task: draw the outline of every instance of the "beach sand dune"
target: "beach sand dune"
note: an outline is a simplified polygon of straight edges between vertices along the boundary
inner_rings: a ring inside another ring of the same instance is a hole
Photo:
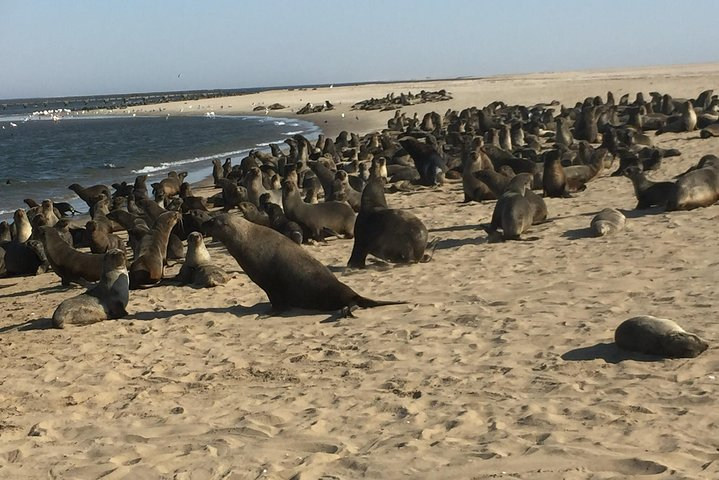
[[[550,222],[531,228],[536,241],[490,244],[479,225],[490,220],[494,202],[463,204],[461,183],[386,196],[390,207],[405,209],[423,220],[439,245],[430,263],[396,267],[370,260],[367,270],[345,269],[353,241],[337,239],[304,247],[362,296],[409,303],[357,311],[355,319],[295,310],[280,316],[267,316],[270,304],[219,243],[208,243],[213,260],[234,275],[227,285],[208,290],[167,285],[131,292],[128,318],[64,330],[50,330],[50,316],[59,302],[82,291],[79,287],[62,288],[55,274],[0,280],[0,478],[212,478],[235,479],[431,478],[613,479],[641,477],[664,479],[716,479],[719,475],[716,403],[719,363],[716,351],[716,287],[719,277],[718,206],[671,214],[656,208],[639,214],[630,181],[607,170],[584,191],[570,199],[546,199]],[[453,101],[411,107],[407,112],[482,106],[493,100],[529,104],[559,100],[572,105],[587,96],[657,91],[692,97],[705,89],[719,86],[719,64],[619,71],[542,74],[492,79],[279,92],[212,100],[238,107],[277,102],[297,108],[310,101],[332,100],[338,110],[306,116],[332,135],[343,129],[362,132],[381,128],[393,112],[350,112],[351,103],[391,92],[448,89]],[[664,360],[619,351],[613,344],[613,330],[626,318],[646,314],[671,319],[710,342],[710,349],[696,359]],[[682,156],[667,158],[651,179],[666,180],[695,164],[704,153],[719,153],[719,138],[702,139],[694,132],[656,136],[656,145],[681,150]],[[625,230],[615,235],[593,239],[588,228],[593,215],[605,208],[618,208],[628,216]],[[174,264],[165,276],[172,276],[180,267]]]

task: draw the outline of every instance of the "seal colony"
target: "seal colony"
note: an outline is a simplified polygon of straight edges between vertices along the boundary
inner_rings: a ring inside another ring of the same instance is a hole
[[[388,209],[412,214],[427,227],[427,241],[437,240],[434,258],[428,263],[372,266],[364,270],[344,267],[363,230],[355,220],[354,239],[325,228],[321,240],[306,239],[289,229],[288,240],[327,267],[336,279],[364,297],[410,303],[356,311],[359,320],[317,325],[321,315],[292,308],[271,319],[261,315],[271,306],[263,292],[208,230],[203,239],[211,264],[234,275],[226,284],[200,291],[168,281],[186,262],[169,258],[159,285],[131,291],[124,318],[56,332],[13,327],[30,317],[29,327],[50,325],[50,316],[63,301],[86,291],[78,287],[61,288],[57,274],[0,281],[7,328],[1,339],[6,362],[3,470],[10,476],[21,465],[37,469],[65,454],[52,473],[70,477],[116,470],[118,475],[175,475],[235,456],[245,460],[252,479],[265,469],[274,476],[400,477],[399,462],[420,476],[431,468],[450,469],[446,477],[491,476],[502,470],[517,478],[589,477],[599,468],[598,476],[624,477],[670,470],[683,478],[710,478],[715,472],[706,418],[711,418],[714,349],[708,348],[696,358],[678,361],[632,353],[612,344],[614,329],[622,320],[642,314],[673,319],[712,346],[716,343],[708,313],[714,310],[711,225],[717,206],[674,212],[659,204],[633,211],[638,201],[630,178],[610,177],[623,153],[605,155],[602,171],[567,196],[543,197],[542,170],[527,168],[547,159],[546,152],[556,150],[567,179],[599,159],[588,151],[637,145],[636,160],[647,180],[674,183],[677,175],[696,170],[703,154],[717,153],[715,139],[699,139],[699,131],[648,135],[654,148],[679,149],[681,156],[641,154],[642,136],[596,132],[593,144],[567,120],[568,134],[557,143],[548,128],[535,130],[495,124],[486,136],[464,126],[446,134],[445,105],[437,115],[419,115],[414,128],[386,134],[332,136],[322,146],[296,138],[271,155],[300,161],[276,161],[258,155],[235,159],[225,179],[247,190],[246,198],[227,209],[230,218],[264,224],[267,208],[280,219],[281,200],[256,194],[279,190],[272,176],[299,181],[301,191],[322,204],[329,184],[336,202],[349,186],[363,192],[379,177],[388,177],[383,190]],[[547,221],[533,225],[518,238],[537,241],[489,244],[483,228],[513,177],[532,175],[528,189],[546,202]],[[150,194],[94,211],[94,220],[125,241],[151,235],[163,210],[179,208],[178,195],[156,201]],[[208,198],[207,211],[189,209],[171,230],[193,264],[190,246],[222,209],[220,188],[194,188],[191,196]],[[395,139],[410,137],[426,143],[432,134],[446,167],[441,185],[424,186],[410,154],[393,149]],[[627,227],[596,240],[587,233],[590,219],[609,206],[625,214]],[[460,183],[476,167],[495,199],[465,200]],[[263,190],[239,181],[255,167],[263,171]],[[168,444],[190,452],[162,464]],[[584,349],[583,362],[562,358],[573,348]],[[92,459],[73,452],[94,440]],[[84,254],[91,250],[80,234],[70,238]],[[67,225],[70,234],[87,223],[84,217]],[[328,183],[317,162],[334,173]],[[195,427],[198,414],[213,427]],[[476,160],[465,175],[463,159]],[[551,116],[565,114],[557,103]],[[126,250],[130,264],[138,250]],[[91,421],[96,414],[113,422]],[[42,391],[41,400],[25,392]]]

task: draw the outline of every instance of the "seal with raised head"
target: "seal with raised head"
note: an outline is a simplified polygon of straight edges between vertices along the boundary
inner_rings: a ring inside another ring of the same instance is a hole
[[[188,247],[185,261],[178,274],[175,279],[184,284],[191,284],[197,287],[208,288],[225,284],[229,279],[228,274],[221,268],[212,264],[209,253],[204,243],[202,234],[199,232],[193,232],[188,235],[187,240]]]
[[[91,208],[93,207],[96,202],[100,199],[100,195],[105,195],[106,198],[111,198],[110,189],[105,185],[96,185],[85,188],[75,182],[67,188],[73,191]]]
[[[44,226],[39,228],[38,236],[44,247],[47,258],[53,270],[61,279],[62,285],[67,286],[72,282],[79,283],[98,281],[102,274],[103,254],[86,253],[78,251],[68,244],[53,227]]]
[[[625,225],[625,216],[618,210],[611,208],[605,208],[594,217],[591,221],[590,227],[597,236],[603,236],[621,231]]]
[[[359,268],[364,268],[367,255],[371,254],[383,260],[395,263],[413,263],[430,260],[430,256],[425,254],[428,235],[427,228],[420,219],[408,212],[400,210],[388,208],[384,192],[384,180],[380,178],[375,178],[370,180],[363,191],[360,210],[355,222],[354,231],[355,235],[353,249],[348,263],[348,267]]]
[[[632,181],[636,197],[638,202],[635,209],[647,209],[656,206],[665,206],[676,189],[676,184],[670,181],[656,182],[647,179],[640,167],[636,166],[629,166],[624,169],[623,174]]]
[[[563,167],[561,163],[561,156],[559,150],[549,150],[544,155],[544,170],[542,180],[544,195],[551,198],[566,198],[571,196],[568,191],[566,175]]]
[[[166,260],[168,244],[170,234],[174,226],[181,217],[180,212],[169,211],[160,215],[157,219],[151,231],[143,237],[140,243],[137,257],[132,263],[129,270],[130,288],[136,289],[142,286],[158,284],[163,277]]]
[[[116,250],[110,250],[103,256],[102,273],[99,283],[81,295],[64,300],[56,309],[52,318],[52,323],[55,328],[63,328],[67,325],[86,325],[105,320],[121,318],[127,315],[126,309],[129,299],[129,282],[124,251]]]
[[[405,137],[399,140],[400,145],[408,152],[414,162],[420,177],[419,182],[421,185],[430,186],[443,183],[446,164],[435,146],[430,143],[423,143],[412,137]]]
[[[91,220],[86,223],[86,230],[89,236],[90,250],[93,253],[101,254],[113,249],[119,249],[125,252],[125,244],[120,237],[111,233],[102,228],[98,222],[94,220]]]
[[[343,310],[347,314],[355,307],[372,307],[400,303],[378,301],[365,298],[337,279],[327,267],[321,263],[302,247],[274,230],[254,224],[241,217],[222,214],[209,221],[207,225],[212,237],[222,242],[249,278],[266,293],[275,311],[297,308],[325,311]]]
[[[646,315],[631,318],[621,323],[615,331],[615,342],[618,347],[625,350],[669,358],[693,358],[705,351],[708,347],[708,343],[696,335],[685,331],[678,324],[671,320]]]
[[[286,180],[283,184],[283,203],[284,211],[288,219],[296,222],[306,230],[305,238],[320,240],[324,238],[324,233],[328,230],[337,235],[342,235],[346,238],[353,238],[355,215],[351,207],[346,203],[334,201],[323,202],[314,205],[305,203],[300,196],[299,189],[295,183]]]

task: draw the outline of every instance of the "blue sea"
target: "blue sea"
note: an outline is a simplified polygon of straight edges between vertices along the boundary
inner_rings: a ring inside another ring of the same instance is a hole
[[[0,141],[0,220],[11,219],[13,210],[26,207],[22,200],[29,197],[39,202],[47,197],[55,201],[68,201],[80,211],[87,211],[87,206],[67,187],[74,182],[85,186],[126,181],[131,184],[138,174],[148,174],[148,184],[165,177],[170,170],[189,171],[187,182],[197,182],[211,174],[211,159],[232,157],[235,165],[252,149],[267,149],[270,143],[280,143],[290,136],[300,133],[311,140],[317,138],[321,129],[312,123],[300,120],[262,116],[201,115],[195,116],[92,116],[92,110],[80,113],[72,108],[83,104],[74,99],[31,99],[24,102],[0,100]],[[100,106],[106,103],[99,97],[94,99]]]

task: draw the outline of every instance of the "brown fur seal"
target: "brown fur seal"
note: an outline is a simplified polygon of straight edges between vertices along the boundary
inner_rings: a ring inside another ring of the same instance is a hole
[[[103,257],[101,278],[98,284],[81,295],[64,300],[56,309],[52,318],[52,323],[55,328],[62,328],[66,325],[86,325],[109,319],[121,318],[127,315],[126,307],[129,300],[129,282],[125,254],[119,250],[110,250]]]
[[[324,230],[329,230],[334,233],[349,238],[353,238],[355,216],[354,212],[348,204],[334,201],[330,201],[312,205],[304,203],[301,197],[297,185],[286,180],[283,185],[283,206],[287,218],[300,224],[307,232],[306,238],[317,240],[324,239]]]
[[[591,228],[597,236],[603,236],[621,231],[625,225],[625,216],[617,210],[612,208],[606,208],[597,214],[591,221]]]
[[[0,243],[10,242],[12,239],[11,229],[9,224],[5,221],[4,220],[0,222]]]
[[[667,211],[678,210],[688,210],[700,207],[705,207],[715,204],[719,198],[719,159],[715,160],[704,161],[706,156],[699,161],[699,168],[688,172],[679,177],[676,183],[676,187],[670,196],[667,205]]]
[[[356,213],[360,208],[362,193],[354,189],[350,184],[347,172],[340,170],[335,173],[335,179],[333,183],[331,200],[334,200],[348,203]]]
[[[622,322],[615,331],[615,342],[618,347],[625,350],[669,358],[693,358],[705,351],[708,347],[708,343],[696,335],[687,332],[673,321],[650,316],[638,316]]]
[[[364,308],[399,303],[375,301],[361,296],[336,278],[329,269],[317,260],[303,248],[272,229],[253,224],[241,217],[222,214],[209,221],[207,226],[213,237],[222,242],[249,278],[266,293],[275,311],[281,311],[291,308],[298,308],[325,311],[342,310],[348,314],[355,306]]]
[[[220,159],[213,159],[212,161],[213,167],[212,174],[215,186],[218,187],[220,186],[218,180],[225,178],[224,171]]]
[[[571,196],[568,189],[566,175],[563,167],[561,163],[561,156],[559,150],[550,150],[545,153],[544,158],[544,170],[542,180],[543,189],[545,197],[554,198],[566,198]]]
[[[355,223],[354,234],[355,232],[354,244],[348,266],[355,268],[364,268],[367,255],[371,254],[383,260],[395,263],[413,263],[429,260],[429,255],[425,256],[428,234],[427,229],[421,220],[408,212],[388,208],[384,193],[384,179],[378,178],[370,180],[363,192],[361,207]]]
[[[657,135],[668,132],[691,132],[696,128],[697,122],[697,116],[691,100],[687,100],[681,106],[680,116],[673,121],[658,129],[655,133]]]
[[[181,213],[172,211],[163,213],[156,221],[151,232],[143,237],[140,243],[137,257],[132,263],[129,270],[130,288],[135,290],[141,286],[152,285],[159,283],[163,276],[167,253],[167,248],[170,234],[174,226],[181,217]]]
[[[25,211],[21,209],[17,209],[14,213],[13,220],[14,241],[18,243],[24,243],[30,239],[32,235],[32,227]]]
[[[159,184],[153,184],[154,193],[162,193],[166,199],[179,194],[181,185],[188,172],[182,172],[178,173],[174,171],[169,171],[167,177],[159,182]]]
[[[499,199],[495,205],[490,226],[487,230],[493,242],[497,231],[501,227],[503,240],[519,240],[521,234],[526,232],[532,225],[546,220],[547,212],[546,206],[542,198],[535,194],[529,189],[533,181],[533,175],[528,173],[520,173],[512,179],[505,192]]]
[[[255,204],[248,202],[241,202],[238,207],[238,208],[242,214],[247,220],[262,226],[270,227],[270,220],[268,216],[265,212],[261,212]]]
[[[80,185],[75,183],[67,187],[73,191],[91,208],[98,200],[101,194],[105,194],[106,198],[111,198],[110,189],[105,185],[95,185],[90,187],[84,188]]]
[[[630,166],[624,169],[623,174],[632,181],[636,197],[638,202],[635,209],[647,209],[656,206],[662,206],[666,205],[669,199],[674,193],[676,189],[676,185],[672,182],[667,181],[663,182],[655,182],[648,180],[640,168],[636,166]]]
[[[77,283],[90,282],[95,282],[99,280],[102,274],[103,254],[84,253],[76,250],[65,242],[61,237],[58,231],[51,227],[45,226],[39,228],[39,238],[43,244],[47,258],[54,271],[61,279],[62,285],[66,286],[73,282]]]
[[[121,238],[104,230],[96,220],[91,220],[86,223],[86,230],[89,236],[90,249],[92,253],[96,253],[101,254],[113,249],[117,249],[125,251],[125,245]]]
[[[221,268],[211,264],[210,256],[204,243],[202,234],[198,232],[193,232],[188,235],[187,241],[188,247],[185,261],[178,274],[175,279],[184,284],[192,283],[195,287],[208,288],[226,284],[230,278],[225,271]]]
[[[414,162],[420,177],[419,182],[421,185],[430,186],[443,183],[446,164],[435,146],[430,143],[423,143],[412,137],[405,137],[399,140],[400,145],[408,152]],[[432,137],[428,137],[431,141]]]

